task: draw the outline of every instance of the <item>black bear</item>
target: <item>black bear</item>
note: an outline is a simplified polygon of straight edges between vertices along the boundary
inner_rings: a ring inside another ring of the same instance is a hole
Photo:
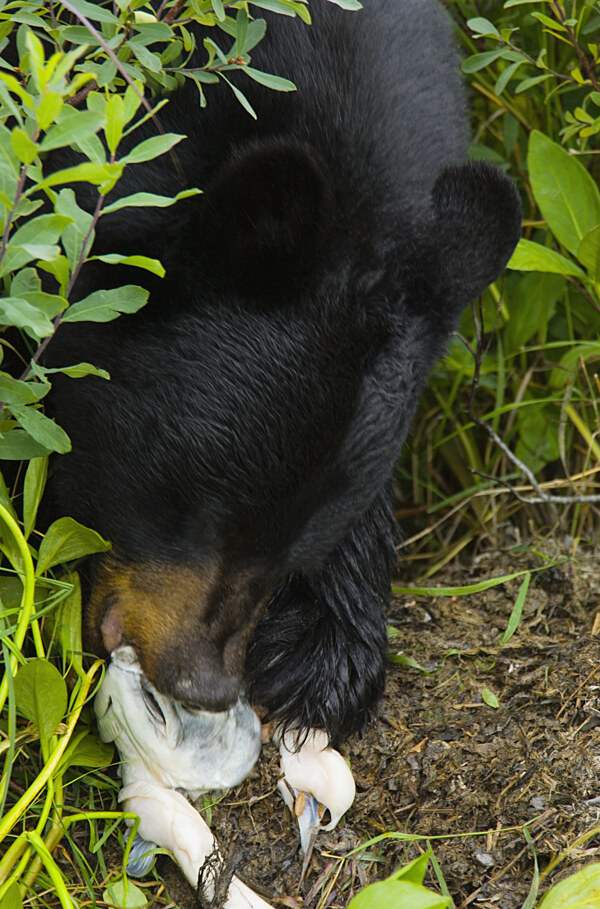
[[[252,66],[292,78],[298,91],[284,95],[244,79],[243,88],[259,118],[254,122],[225,84],[211,88],[205,111],[191,83],[175,94],[159,115],[163,127],[189,136],[177,148],[179,171],[167,157],[130,167],[117,189],[119,196],[143,189],[172,195],[182,188],[182,178],[205,192],[170,209],[124,209],[101,220],[95,251],[147,254],[161,258],[168,276],[150,281],[150,302],[140,313],[105,324],[64,325],[48,350],[50,364],[90,360],[110,371],[111,379],[57,380],[53,414],[71,436],[74,451],[56,461],[52,481],[53,508],[97,529],[113,542],[113,552],[93,563],[85,619],[88,647],[103,653],[125,642],[135,647],[146,675],[159,691],[185,703],[218,712],[231,706],[242,689],[283,725],[326,730],[333,745],[364,726],[382,694],[386,645],[384,611],[395,561],[396,528],[388,493],[393,466],[405,438],[420,390],[466,304],[501,273],[519,237],[521,205],[509,180],[491,165],[468,163],[465,104],[448,20],[433,0],[369,0],[362,12],[350,13],[324,0],[312,0],[313,27],[269,13],[267,35],[253,53]],[[115,281],[111,267],[99,265],[81,277],[80,295]],[[156,134],[148,121],[142,135]]]

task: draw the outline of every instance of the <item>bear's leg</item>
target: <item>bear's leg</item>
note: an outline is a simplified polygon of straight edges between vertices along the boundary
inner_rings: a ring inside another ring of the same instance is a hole
[[[268,717],[285,729],[325,731],[334,747],[350,735],[363,730],[383,693],[386,638],[384,608],[389,599],[390,579],[396,559],[395,543],[398,531],[387,490],[382,490],[359,522],[333,551],[319,570],[293,574],[276,590],[263,617],[257,626],[247,653],[246,676],[252,701],[268,710]]]

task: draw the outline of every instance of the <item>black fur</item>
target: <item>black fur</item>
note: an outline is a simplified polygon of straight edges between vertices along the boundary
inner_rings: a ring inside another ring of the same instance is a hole
[[[253,636],[246,661],[246,675],[257,703],[270,705],[270,718],[283,724],[327,729],[334,745],[351,732],[363,731],[371,708],[382,696],[384,681],[383,655],[386,648],[385,606],[389,598],[389,578],[396,561],[397,528],[386,489],[375,501],[340,545],[336,547],[321,570],[294,573],[278,587]]]
[[[176,150],[189,184],[202,186],[206,193],[169,210],[124,210],[101,221],[97,249],[159,256],[168,269],[167,278],[150,282],[152,302],[137,315],[104,325],[63,326],[49,349],[52,363],[91,361],[110,370],[112,380],[56,381],[54,413],[73,439],[73,453],[57,460],[52,487],[56,512],[69,513],[108,536],[123,561],[218,565],[218,591],[231,589],[239,575],[252,576],[251,594],[237,604],[236,627],[254,622],[260,598],[273,591],[247,652],[245,676],[252,696],[285,724],[325,728],[336,742],[362,726],[381,696],[386,642],[383,613],[394,559],[395,524],[385,492],[421,387],[464,307],[501,272],[520,235],[520,206],[514,189],[500,171],[488,165],[468,164],[462,94],[448,21],[433,0],[369,0],[361,13],[350,14],[322,0],[312,0],[313,27],[268,14],[268,35],[253,55],[252,65],[293,78],[299,91],[283,96],[246,80],[240,83],[259,115],[255,124],[225,86],[210,90],[208,108],[201,112],[195,88],[187,85],[159,114],[164,127],[190,135]],[[202,703],[204,696],[193,636],[183,633],[159,682],[166,692]],[[142,189],[170,194],[182,189],[176,167],[166,158],[130,168],[116,190],[120,196]],[[198,633],[211,622],[226,642],[233,619],[213,600],[198,604]],[[124,279],[124,273],[96,267],[83,276],[78,293]],[[154,130],[150,123],[133,135],[136,142]],[[242,676],[242,662],[227,675]]]

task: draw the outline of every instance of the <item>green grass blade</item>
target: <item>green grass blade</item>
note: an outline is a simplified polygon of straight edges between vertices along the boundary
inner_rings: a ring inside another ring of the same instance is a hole
[[[512,611],[509,620],[507,627],[500,641],[501,645],[506,644],[517,630],[522,614],[524,604],[531,578],[531,572],[527,571],[525,575]]]

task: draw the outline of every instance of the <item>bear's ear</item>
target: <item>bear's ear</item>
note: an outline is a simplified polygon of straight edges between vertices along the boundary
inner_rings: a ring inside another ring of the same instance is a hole
[[[310,280],[323,245],[330,220],[332,201],[329,178],[326,167],[315,150],[303,144],[280,140],[269,140],[237,152],[222,166],[206,189],[203,199],[199,239],[208,269],[216,281],[223,280],[236,289],[263,294],[279,294]]]
[[[456,309],[461,308],[481,294],[503,271],[519,239],[521,227],[521,206],[518,194],[513,184],[496,166],[485,163],[469,163],[445,169],[436,182],[432,195],[434,215],[434,246],[439,267],[438,276],[442,283],[437,292]]]

